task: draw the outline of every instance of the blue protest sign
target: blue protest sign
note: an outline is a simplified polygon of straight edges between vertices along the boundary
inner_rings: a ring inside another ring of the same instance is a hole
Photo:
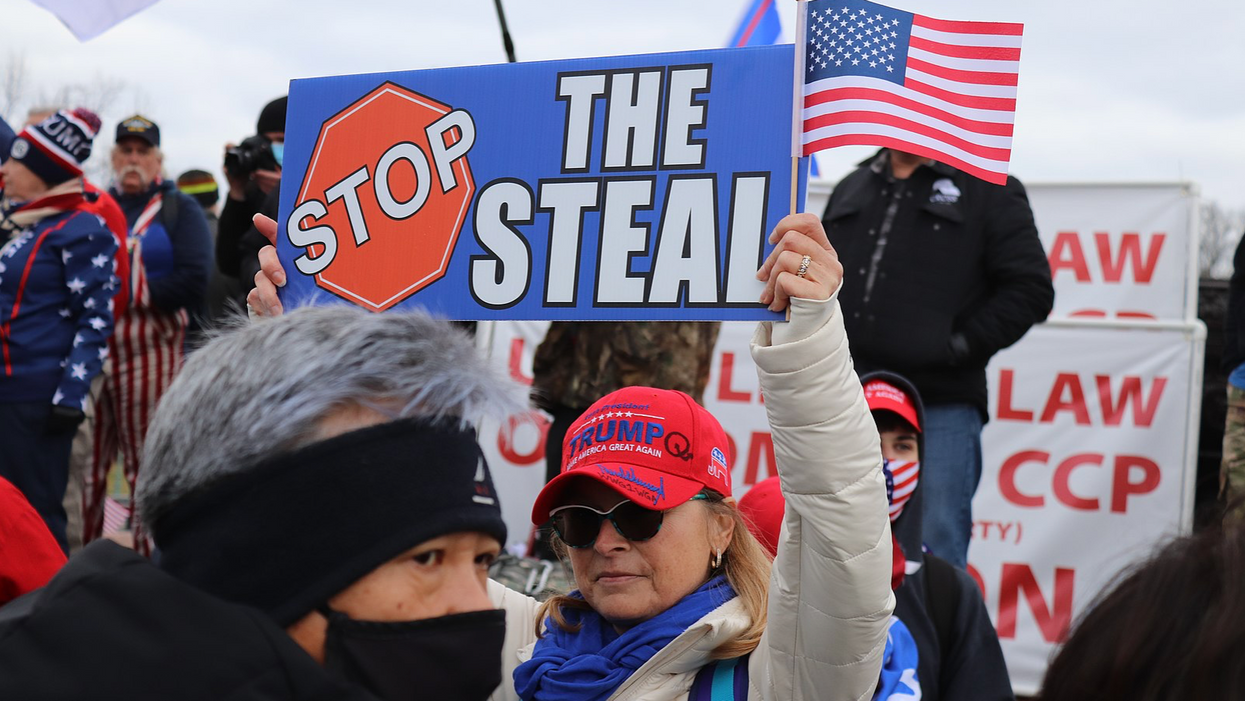
[[[789,210],[791,169],[792,45],[762,47],[399,72],[295,80],[291,83],[277,247],[289,280],[281,295],[287,305],[345,300],[375,311],[416,306],[457,319],[646,320],[774,319],[757,301],[763,286],[753,276],[768,250],[767,234]]]

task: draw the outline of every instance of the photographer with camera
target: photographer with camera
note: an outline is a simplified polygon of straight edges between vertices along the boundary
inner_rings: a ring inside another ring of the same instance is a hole
[[[252,229],[251,219],[257,212],[275,218],[282,167],[287,98],[283,96],[268,103],[260,113],[255,134],[237,145],[227,144],[224,160],[224,169],[229,186],[229,192],[219,218],[216,251],[217,266],[222,274],[239,280],[243,295],[253,287],[253,275],[258,269],[257,252],[267,241]],[[241,306],[245,302],[244,297],[237,300]]]

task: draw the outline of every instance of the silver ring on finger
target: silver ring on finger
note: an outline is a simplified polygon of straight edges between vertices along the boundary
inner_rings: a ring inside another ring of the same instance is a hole
[[[804,278],[808,271],[811,261],[811,256],[807,255],[804,255],[801,260],[800,264],[796,273],[797,277]]]

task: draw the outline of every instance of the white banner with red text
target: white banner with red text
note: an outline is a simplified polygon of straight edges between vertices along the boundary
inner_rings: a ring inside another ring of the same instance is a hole
[[[1204,328],[1108,328],[1087,324],[1052,322],[1032,329],[1019,344],[998,354],[989,365],[990,420],[983,432],[983,473],[973,504],[974,529],[969,554],[970,572],[981,585],[1018,693],[1035,693],[1055,645],[1096,596],[1124,567],[1146,556],[1159,541],[1187,532],[1191,525]]]

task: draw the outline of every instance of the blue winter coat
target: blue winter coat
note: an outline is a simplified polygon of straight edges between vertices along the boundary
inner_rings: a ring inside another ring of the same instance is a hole
[[[0,403],[46,402],[83,410],[91,379],[100,371],[108,352],[106,343],[113,330],[112,296],[118,284],[113,272],[117,242],[98,217],[79,208],[51,215],[15,234],[0,247],[0,349],[3,355],[0,370]]]

